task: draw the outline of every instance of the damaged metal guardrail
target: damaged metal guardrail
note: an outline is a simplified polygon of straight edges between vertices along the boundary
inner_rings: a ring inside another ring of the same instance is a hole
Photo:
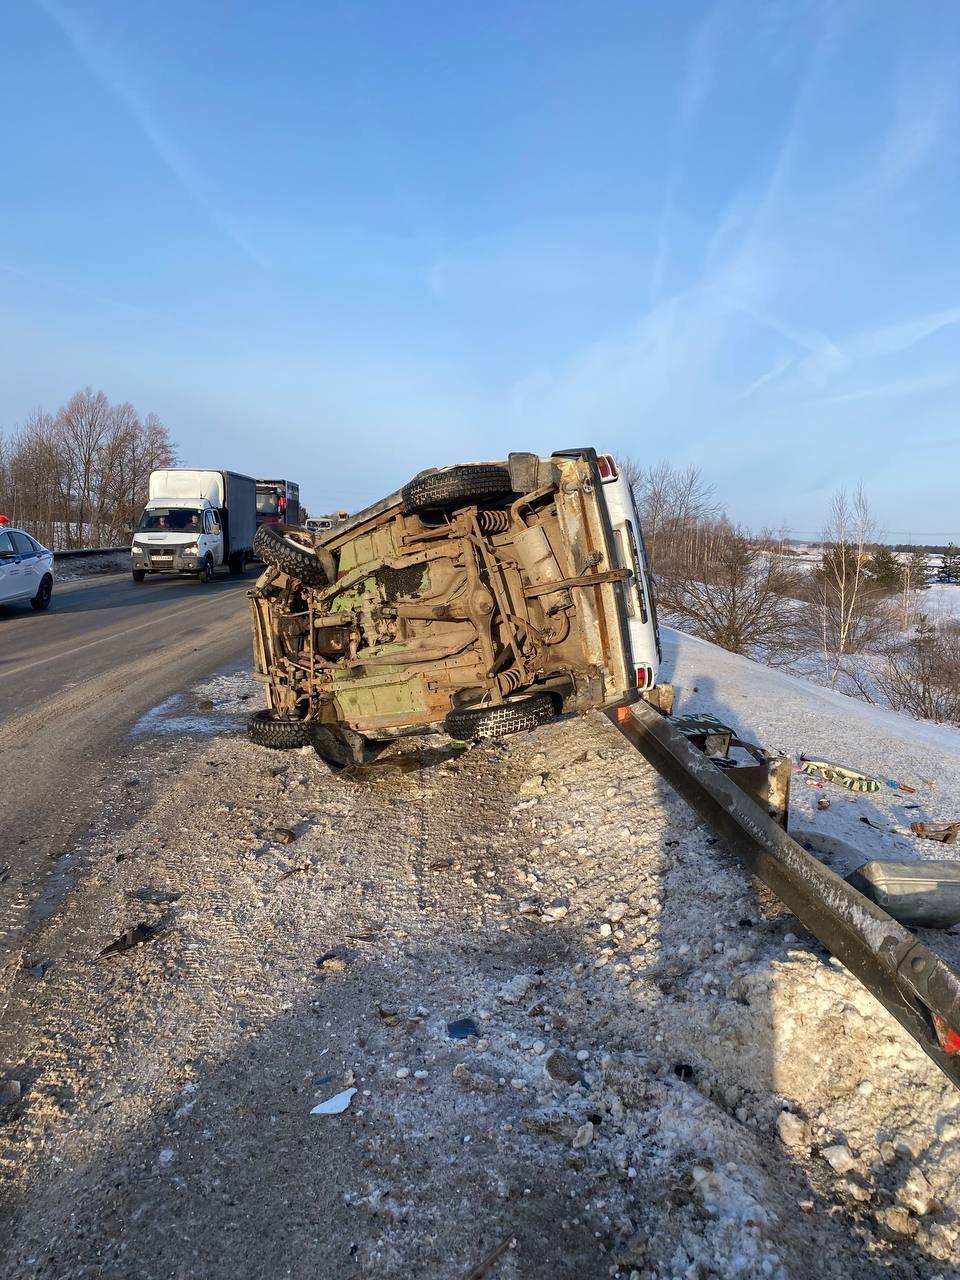
[[[842,962],[909,1033],[955,1085],[960,1088],[960,974],[905,927],[802,848],[737,785],[651,705],[641,702],[618,710],[613,716],[615,725],[723,839],[728,847],[771,889],[808,930]]]

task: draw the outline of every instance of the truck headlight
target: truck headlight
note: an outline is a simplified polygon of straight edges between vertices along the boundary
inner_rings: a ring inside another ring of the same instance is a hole
[[[183,550],[184,554],[191,555],[197,554],[199,549],[197,543],[184,546]]]
[[[131,549],[131,555],[143,555],[143,549],[141,546],[134,544]]]

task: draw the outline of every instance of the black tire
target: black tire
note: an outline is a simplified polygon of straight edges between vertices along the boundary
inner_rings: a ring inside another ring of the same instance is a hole
[[[214,574],[212,562],[208,556],[204,561],[202,566],[197,575],[198,579],[201,584],[208,584],[213,581]]]
[[[132,578],[135,583],[141,584],[145,581],[146,571],[133,569],[132,572]]]
[[[32,608],[37,611],[45,611],[49,606],[51,601],[53,582],[52,578],[49,574],[44,576],[41,582],[36,595],[30,601]]]
[[[312,732],[309,723],[301,720],[277,719],[268,710],[259,710],[249,716],[247,722],[247,735],[249,740],[257,745],[280,750],[298,748],[312,744]]]
[[[490,501],[510,494],[512,490],[508,468],[490,464],[458,466],[416,477],[401,490],[403,510],[407,514],[451,509],[459,506]]]
[[[321,587],[328,585],[331,580],[324,566],[322,559],[306,542],[312,535],[305,531],[290,526],[278,525],[261,525],[255,536],[254,551],[264,562],[280,570],[295,580],[308,586]]]
[[[237,553],[230,556],[228,562],[228,567],[230,575],[237,576],[243,575],[245,567],[243,553]]]
[[[451,738],[463,741],[504,737],[513,733],[532,729],[553,719],[556,714],[556,708],[552,695],[539,693],[511,700],[499,706],[467,707],[453,710],[445,717],[444,728]]]

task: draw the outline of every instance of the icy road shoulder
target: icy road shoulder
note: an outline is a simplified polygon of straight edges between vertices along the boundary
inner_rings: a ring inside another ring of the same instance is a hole
[[[599,715],[445,759],[431,754],[410,772],[378,768],[359,786],[331,774],[313,754],[272,754],[236,738],[138,744],[145,815],[131,830],[100,833],[76,854],[87,873],[35,942],[45,975],[20,971],[11,995],[1,1055],[24,1089],[1,1129],[7,1277],[360,1276],[460,1279],[510,1235],[517,1240],[491,1267],[490,1277],[798,1277],[937,1276],[956,1251],[960,1144],[960,1096],[853,978],[795,935],[795,921],[757,892],[682,803]],[[97,961],[103,946],[142,920],[148,927],[140,945]],[[321,1103],[355,1089],[342,1112],[310,1114]],[[448,1025],[470,1019],[479,1035],[453,1039]]]

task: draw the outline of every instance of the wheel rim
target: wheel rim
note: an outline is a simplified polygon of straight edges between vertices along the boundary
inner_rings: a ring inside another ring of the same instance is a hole
[[[42,582],[40,588],[39,597],[41,604],[45,605],[49,603],[52,593],[52,588],[50,582]]]
[[[305,550],[311,553],[315,551],[313,536],[309,531],[303,530],[287,530],[281,536],[283,541],[292,547],[298,550]]]

